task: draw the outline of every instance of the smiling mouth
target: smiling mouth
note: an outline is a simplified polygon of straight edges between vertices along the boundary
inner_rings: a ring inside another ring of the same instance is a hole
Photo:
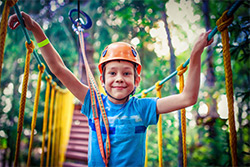
[[[125,89],[127,87],[119,86],[114,86],[111,88],[118,89]]]

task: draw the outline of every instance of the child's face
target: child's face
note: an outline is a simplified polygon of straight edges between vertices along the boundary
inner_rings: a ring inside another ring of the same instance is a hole
[[[135,85],[137,87],[140,81],[140,77],[138,75],[135,80],[135,73],[134,66],[132,63],[125,61],[110,61],[112,62],[108,62],[105,66],[105,84],[103,81],[102,75],[100,78],[101,82],[104,84],[106,89],[109,94],[115,98],[120,99],[127,97],[134,89]],[[128,99],[125,99],[121,101],[116,100],[108,96],[109,100],[114,103],[116,104],[120,104],[124,103]]]

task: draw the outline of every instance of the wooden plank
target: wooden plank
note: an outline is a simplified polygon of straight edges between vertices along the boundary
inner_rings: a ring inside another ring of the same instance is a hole
[[[88,165],[84,163],[70,162],[64,162],[63,165],[63,167],[88,167]]]
[[[71,133],[79,133],[86,134],[87,133],[88,135],[89,131],[89,128],[83,128],[79,127],[81,128],[77,127],[73,127],[72,129],[71,127]]]
[[[87,134],[70,134],[70,140],[73,139],[74,140],[75,139],[84,140],[88,140],[89,135]]]
[[[78,152],[83,152],[88,153],[88,146],[86,145],[81,146],[77,145],[76,145],[70,144],[72,145],[68,145],[67,150],[67,151]]]
[[[88,157],[87,153],[77,152],[67,151],[65,156],[66,158],[67,159],[80,161],[84,161],[87,162],[88,161]]]
[[[88,142],[86,139],[85,141],[81,140],[69,140],[68,146],[69,145],[78,145],[81,146],[79,145],[85,146],[83,145],[88,146]]]

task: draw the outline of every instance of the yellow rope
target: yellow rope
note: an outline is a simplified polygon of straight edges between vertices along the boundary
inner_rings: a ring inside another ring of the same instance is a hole
[[[144,166],[147,167],[148,165],[148,132],[147,130],[146,137],[145,150],[145,162]],[[145,92],[145,90],[143,90],[142,93],[141,98],[145,98],[147,95]]]
[[[39,73],[37,82],[37,86],[36,91],[34,104],[33,113],[32,121],[31,126],[31,133],[29,147],[28,157],[27,164],[26,166],[29,167],[30,165],[31,156],[32,150],[33,140],[34,136],[34,132],[36,125],[37,115],[39,100],[40,95],[40,91],[42,75],[43,74],[45,69],[45,65],[43,63],[42,66],[38,65]]]
[[[54,102],[54,98],[56,86],[56,84],[55,82],[52,86],[51,97],[50,108],[49,119],[48,136],[47,151],[47,156],[46,167],[50,166],[49,165],[49,162],[50,158],[49,160],[50,155],[51,141],[52,124],[53,118]]]
[[[14,6],[17,2],[17,0],[6,0],[5,3],[5,4],[2,15],[0,31],[0,41],[1,39],[0,44],[0,82],[1,80],[2,66],[4,58],[4,54],[5,40],[7,32],[8,16],[10,11],[10,7]]]
[[[43,132],[42,147],[42,151],[40,161],[40,167],[44,166],[43,165],[44,159],[44,153],[45,141],[47,129],[47,122],[48,112],[49,102],[50,86],[52,79],[52,78],[49,74],[48,78],[47,76],[45,77],[47,82],[46,87],[45,97],[44,112],[43,123],[43,127],[42,134]]]
[[[22,129],[23,127],[24,113],[26,98],[27,86],[28,82],[29,72],[30,56],[33,51],[34,47],[35,47],[32,40],[30,44],[29,45],[26,41],[26,45],[25,43],[27,49],[26,58],[24,74],[22,90],[21,98],[20,102],[19,115],[17,131],[16,149],[15,155],[14,166],[17,166],[19,154],[20,144]]]
[[[60,128],[61,120],[60,122],[61,117],[62,105],[63,93],[61,88],[59,88],[59,96],[57,104],[57,111],[54,112],[57,112],[57,115],[55,129],[56,138],[55,149],[55,155],[54,164],[55,166],[59,166],[59,159],[60,149],[61,139],[60,141],[61,133]]]
[[[163,166],[162,157],[162,116],[160,113],[158,123],[157,127],[158,126],[157,130],[158,128],[158,147],[159,157],[158,159],[159,163],[159,167],[162,167]],[[159,81],[154,85],[156,86],[157,96],[157,97],[161,98],[161,91],[162,85],[159,85],[160,81]]]
[[[228,105],[228,111],[229,109],[228,116],[229,121],[230,137],[230,146],[231,152],[232,164],[233,166],[237,166],[237,139],[235,127],[234,113],[234,109],[233,105],[234,101],[233,96],[233,85],[232,76],[231,61],[229,40],[228,29],[227,27],[231,24],[234,18],[232,17],[228,18],[228,16],[226,15],[228,11],[225,11],[222,15],[220,19],[217,20],[216,24],[218,28],[218,32],[219,30],[221,32],[223,49],[223,55],[225,74],[226,90]]]
[[[186,167],[187,165],[186,147],[186,117],[185,113],[186,113],[185,109],[181,109],[181,124],[182,138],[183,154],[183,166]],[[179,76],[179,85],[180,83],[179,89],[180,94],[183,91],[184,87],[184,78],[183,74],[187,69],[187,67],[183,68],[183,64],[185,63],[182,63],[177,69],[178,73],[177,73]]]
[[[57,122],[58,118],[57,120],[59,110],[58,109],[58,104],[60,100],[60,93],[57,89],[56,93],[55,100],[56,98],[55,103],[54,116],[53,121],[53,125],[52,129],[53,133],[52,144],[52,150],[51,155],[52,153],[51,160],[51,166],[56,166],[56,144],[57,136],[56,138],[57,132],[57,128],[58,120]]]

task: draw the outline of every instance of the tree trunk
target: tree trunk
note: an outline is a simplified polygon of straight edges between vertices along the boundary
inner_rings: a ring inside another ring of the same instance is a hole
[[[168,27],[166,11],[165,4],[162,4],[162,9],[164,10],[160,13],[162,13],[162,19],[165,25],[165,29],[167,34],[168,41],[168,45],[170,49],[170,73],[173,73],[176,69],[176,62],[175,64],[176,58],[174,53],[174,49],[172,43],[169,27]],[[181,123],[181,113],[179,109],[178,113],[179,123],[179,133],[178,150],[179,148],[178,154],[178,158],[179,166],[183,166],[183,151],[182,140]],[[171,80],[171,86],[170,91],[171,89],[171,94],[175,94],[177,93],[175,88],[176,86],[176,77],[174,76]]]
[[[205,84],[208,86],[209,90],[213,90],[213,88],[215,84],[216,79],[215,74],[213,62],[213,52],[211,44],[207,49],[207,65],[208,67],[206,73],[206,80]],[[215,121],[219,116],[217,112],[217,103],[216,99],[213,98],[212,95],[215,92],[210,92],[207,98],[211,99],[211,103],[207,104],[208,106],[208,113],[207,117],[210,119],[205,119],[210,121],[209,125],[212,126]],[[203,4],[202,9],[204,16],[206,28],[207,31],[212,28],[210,26],[209,7],[209,0],[203,0]],[[212,136],[210,137],[213,137],[213,134],[211,133]]]

